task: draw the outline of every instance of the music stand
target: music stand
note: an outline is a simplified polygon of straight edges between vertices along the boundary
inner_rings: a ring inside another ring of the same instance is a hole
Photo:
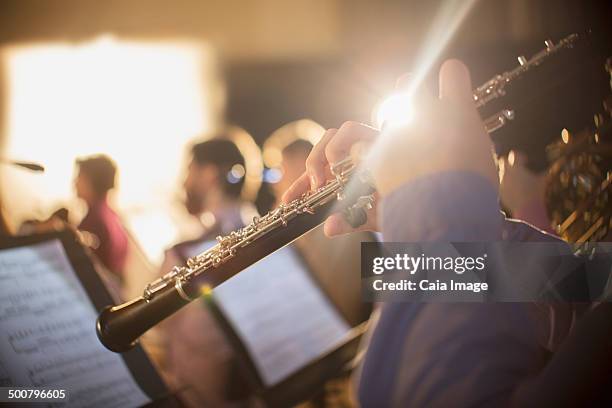
[[[105,287],[86,250],[81,244],[75,234],[70,229],[59,232],[46,233],[28,236],[0,237],[0,249],[8,249],[28,246],[58,240],[64,249],[69,262],[82,286],[98,313],[106,306],[114,303],[110,295]],[[120,355],[140,389],[153,401],[146,406],[167,407],[179,406],[176,400],[169,392],[166,386],[158,374],[142,347],[138,345],[131,350]],[[92,331],[95,326],[95,321],[91,321]]]

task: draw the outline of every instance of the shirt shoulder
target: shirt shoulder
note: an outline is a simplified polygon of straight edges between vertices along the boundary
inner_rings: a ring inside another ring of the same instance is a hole
[[[504,221],[502,229],[502,239],[505,241],[539,242],[562,243],[565,242],[558,237],[536,227],[524,221],[515,219],[507,218],[504,217]]]

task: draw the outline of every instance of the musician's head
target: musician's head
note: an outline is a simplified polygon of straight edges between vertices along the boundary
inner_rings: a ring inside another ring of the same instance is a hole
[[[297,178],[302,175],[305,170],[305,166],[306,160],[315,143],[323,136],[325,130],[321,125],[310,119],[300,119],[286,124],[276,130],[268,137],[263,146],[263,151],[265,163],[268,167],[282,170],[282,176],[279,181],[271,185],[274,195],[278,201],[282,195]]]
[[[186,207],[190,214],[196,215],[208,210],[212,210],[212,205],[217,206],[229,202],[239,200],[244,182],[245,166],[245,160],[234,142],[220,138],[215,138],[194,145],[191,150],[191,158],[184,184],[186,199]]]
[[[97,155],[83,158],[76,159],[77,173],[75,180],[75,188],[77,196],[90,204],[106,199],[109,191],[115,187],[115,181],[117,169],[115,164],[107,155]]]
[[[306,169],[305,164],[308,156],[313,148],[313,144],[307,140],[297,139],[290,143],[282,149],[282,159],[281,163],[282,177],[277,183],[273,184],[274,193],[278,200],[284,192],[290,187],[292,183],[304,173]]]

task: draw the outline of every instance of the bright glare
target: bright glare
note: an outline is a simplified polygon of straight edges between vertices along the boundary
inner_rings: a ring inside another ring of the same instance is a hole
[[[441,2],[436,16],[433,20],[420,50],[410,66],[406,68],[406,72],[410,72],[410,83],[408,87],[402,89],[401,93],[393,94],[382,102],[373,116],[376,126],[380,128],[385,122],[389,122],[385,127],[400,125],[404,125],[414,118],[413,103],[418,107],[418,101],[412,101],[413,97],[421,86],[426,76],[438,60],[441,54],[478,0],[446,0]],[[383,132],[370,149],[369,153],[365,160],[365,167],[375,167],[375,160],[381,160],[380,152],[384,150],[385,145],[395,143],[394,132]],[[348,189],[353,189],[353,185],[349,184]]]
[[[377,127],[381,127],[385,120],[396,121],[401,125],[412,119],[413,113],[410,109],[412,96],[421,85],[425,77],[449,42],[474,5],[478,0],[461,1],[457,0],[446,0],[440,4],[440,7],[422,46],[411,67],[406,67],[411,74],[410,86],[399,94],[392,95],[381,103],[374,116]]]
[[[414,113],[412,103],[412,97],[407,93],[394,93],[382,101],[376,110],[376,125],[378,128],[387,127],[398,127],[407,125],[412,121]]]
[[[205,92],[205,48],[199,45],[168,43],[139,43],[118,41],[110,37],[103,37],[97,41],[77,45],[65,44],[27,46],[10,49],[5,60],[9,79],[8,134],[7,156],[40,162],[48,169],[44,175],[28,175],[27,186],[36,186],[20,197],[8,197],[6,205],[14,210],[16,218],[28,214],[48,214],[60,204],[65,205],[73,196],[72,184],[75,158],[104,152],[114,159],[119,169],[119,192],[117,201],[124,216],[137,218],[168,205],[176,193],[186,143],[192,138],[211,128],[210,105]],[[145,229],[133,231],[141,240],[147,253],[156,260],[162,248],[173,240],[175,235],[160,237],[161,230]],[[163,221],[142,222],[141,218],[137,224],[141,226],[168,225]]]

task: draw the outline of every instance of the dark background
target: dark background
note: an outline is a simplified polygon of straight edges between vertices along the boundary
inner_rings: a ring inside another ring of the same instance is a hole
[[[206,41],[218,50],[224,70],[227,87],[226,119],[247,129],[260,142],[279,126],[291,120],[309,117],[328,127],[337,126],[347,119],[370,122],[372,108],[393,86],[396,77],[412,68],[411,64],[437,14],[460,1],[411,1],[321,0],[305,2],[275,0],[255,1],[228,0],[223,2],[184,0],[170,2],[158,0],[119,0],[105,1],[83,0],[1,0],[0,5],[0,46],[42,41],[84,41],[105,33],[128,39],[153,40],[161,38],[193,39]],[[543,47],[543,41],[549,38],[555,40],[588,27],[609,28],[612,17],[609,1],[525,0],[483,0],[476,3],[441,57],[456,56],[465,60],[471,68],[474,82],[478,84],[495,74],[515,67],[518,54],[529,56]],[[524,143],[528,150],[538,149],[559,136],[547,130],[545,135],[531,129],[516,140],[538,138],[538,143]]]

